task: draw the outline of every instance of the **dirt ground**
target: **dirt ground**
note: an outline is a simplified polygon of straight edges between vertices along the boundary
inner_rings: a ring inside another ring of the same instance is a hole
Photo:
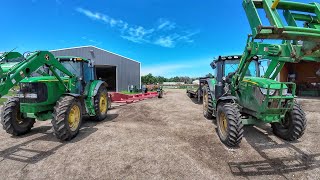
[[[35,128],[27,135],[17,138],[12,137],[1,130],[0,135],[0,179],[256,179],[320,179],[320,125],[319,121],[320,113],[320,100],[304,99],[300,100],[307,114],[308,126],[305,135],[296,142],[289,143],[279,139],[271,133],[270,126],[258,127],[245,127],[245,133],[244,138],[239,148],[231,149],[226,148],[220,141],[216,133],[216,125],[202,116],[202,106],[194,101],[187,97],[184,90],[168,90],[164,98],[147,100],[137,103],[119,107],[109,111],[109,116],[105,121],[99,122],[86,121],[77,137],[69,142],[59,142],[53,135],[50,122],[37,122]]]

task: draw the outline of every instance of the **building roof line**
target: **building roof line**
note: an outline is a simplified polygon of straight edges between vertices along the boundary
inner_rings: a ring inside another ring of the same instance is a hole
[[[64,50],[75,49],[87,47],[91,47],[99,50],[104,51],[111,54],[124,58],[128,60],[130,60],[138,63],[141,64],[141,62],[137,61],[132,59],[118,54],[110,51],[105,50],[101,48],[91,45],[86,45],[88,46],[81,46],[75,47],[65,48],[53,50],[49,50],[52,51],[59,51]]]

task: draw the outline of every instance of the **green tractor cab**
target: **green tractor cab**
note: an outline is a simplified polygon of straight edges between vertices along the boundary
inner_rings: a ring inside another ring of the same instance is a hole
[[[43,121],[51,119],[55,135],[58,139],[65,140],[70,140],[78,134],[82,121],[82,117],[86,115],[100,121],[106,118],[107,114],[109,99],[108,101],[107,84],[103,81],[94,79],[92,63],[88,60],[80,57],[72,57],[68,56],[54,57],[50,52],[44,51],[38,51],[23,57],[20,53],[20,61],[16,62],[10,62],[10,58],[3,59],[0,65],[1,74],[0,91],[1,96],[5,95],[13,86],[19,85],[20,89],[16,97],[10,98],[3,106],[1,117],[1,122],[7,133],[18,136],[29,132],[36,120]]]

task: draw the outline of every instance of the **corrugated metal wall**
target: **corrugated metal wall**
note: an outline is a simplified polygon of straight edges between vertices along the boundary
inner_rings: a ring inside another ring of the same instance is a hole
[[[72,48],[57,50],[50,51],[56,56],[77,56],[82,57],[93,60],[95,65],[108,65],[117,66],[117,86],[119,91],[127,90],[128,85],[132,85],[137,86],[138,89],[141,85],[140,68],[141,67],[139,62],[135,61],[107,51],[91,46],[84,47],[80,47]]]

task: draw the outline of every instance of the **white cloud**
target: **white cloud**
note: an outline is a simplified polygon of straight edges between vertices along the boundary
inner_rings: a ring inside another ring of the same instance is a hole
[[[163,47],[167,47],[171,48],[175,46],[175,43],[172,37],[168,36],[164,37],[159,37],[154,43]]]
[[[75,10],[91,19],[103,22],[110,26],[111,28],[115,28],[120,31],[120,37],[129,41],[136,43],[141,43],[139,44],[145,43],[157,45],[164,47],[171,48],[175,47],[179,43],[190,43],[194,42],[193,37],[196,33],[190,33],[190,31],[183,29],[178,29],[175,23],[165,19],[161,18],[158,21],[158,26],[151,28],[146,28],[142,26],[132,25],[122,20],[116,19],[104,14],[97,12],[93,12],[89,10],[81,8],[77,8]]]
[[[94,13],[88,10],[81,8],[76,8],[76,12],[77,11],[87,16],[87,17],[91,18],[95,20],[103,20],[103,16],[102,18],[99,13]]]
[[[174,23],[168,20],[163,19],[159,19],[159,24],[157,29],[160,30],[171,30],[176,28],[176,23]]]

